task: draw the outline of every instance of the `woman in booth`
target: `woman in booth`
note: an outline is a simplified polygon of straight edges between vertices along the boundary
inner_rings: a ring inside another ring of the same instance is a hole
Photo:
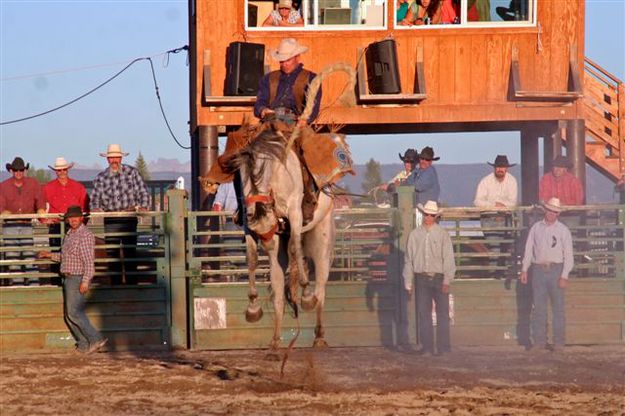
[[[414,13],[415,19],[415,25],[434,24],[441,24],[441,8],[442,4],[441,0],[415,0],[416,12]]]
[[[398,25],[406,26],[435,24],[441,24],[441,0],[415,0],[409,4],[409,0],[399,0],[398,2],[397,19]]]
[[[277,10],[273,10],[268,16],[263,23],[262,26],[267,27],[284,27],[303,26],[304,22],[299,10],[293,9],[292,0],[279,0]]]

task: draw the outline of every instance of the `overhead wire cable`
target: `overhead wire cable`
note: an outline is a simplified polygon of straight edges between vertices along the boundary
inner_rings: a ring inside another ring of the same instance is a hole
[[[152,77],[154,84],[156,96],[158,101],[161,113],[170,134],[178,146],[184,149],[190,150],[191,146],[185,146],[180,143],[173,132],[165,113],[162,103],[153,63],[152,57],[142,57],[134,59],[123,68],[112,76],[87,92],[63,104],[48,110],[29,116],[12,120],[0,122],[0,126],[12,124],[25,121],[43,116],[67,107],[88,96],[111,82],[137,62],[144,60],[149,60]],[[164,54],[168,56],[171,54],[176,54],[182,51],[188,51],[188,45],[167,51]]]

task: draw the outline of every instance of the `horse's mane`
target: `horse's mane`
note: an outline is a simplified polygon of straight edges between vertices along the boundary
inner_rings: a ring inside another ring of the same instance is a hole
[[[282,161],[284,158],[287,140],[272,124],[265,129],[245,147],[238,152],[234,154],[224,162],[224,169],[231,172],[240,170],[244,165],[249,176],[253,194],[258,192],[258,188],[263,177],[264,172],[267,165],[261,162],[257,167],[258,160],[269,159]]]

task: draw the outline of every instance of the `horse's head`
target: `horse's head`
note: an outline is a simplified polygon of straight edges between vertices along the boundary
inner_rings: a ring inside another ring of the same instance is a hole
[[[247,146],[227,161],[228,169],[239,172],[241,179],[245,201],[248,228],[261,237],[269,234],[277,228],[278,220],[274,211],[274,203],[271,186],[271,181],[274,163],[279,163],[284,154],[286,142],[284,136],[272,129],[263,131]]]

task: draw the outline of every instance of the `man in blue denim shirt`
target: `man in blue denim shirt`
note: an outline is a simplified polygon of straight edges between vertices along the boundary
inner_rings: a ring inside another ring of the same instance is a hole
[[[303,68],[301,61],[301,55],[309,49],[301,45],[294,38],[288,38],[281,41],[277,50],[271,52],[271,56],[280,63],[280,70],[274,71],[264,76],[259,83],[259,89],[254,109],[254,115],[262,119],[274,116],[288,124],[297,124],[301,126],[312,123],[318,117],[321,98],[321,88],[317,94],[313,110],[308,120],[298,120],[306,105],[305,94],[311,81],[315,78],[316,74]]]
[[[424,204],[428,201],[439,201],[440,189],[438,178],[436,170],[432,165],[433,161],[439,160],[440,158],[434,156],[434,151],[430,146],[423,148],[419,156],[419,165],[413,172],[407,181],[407,184],[412,184],[415,188],[416,203]]]

